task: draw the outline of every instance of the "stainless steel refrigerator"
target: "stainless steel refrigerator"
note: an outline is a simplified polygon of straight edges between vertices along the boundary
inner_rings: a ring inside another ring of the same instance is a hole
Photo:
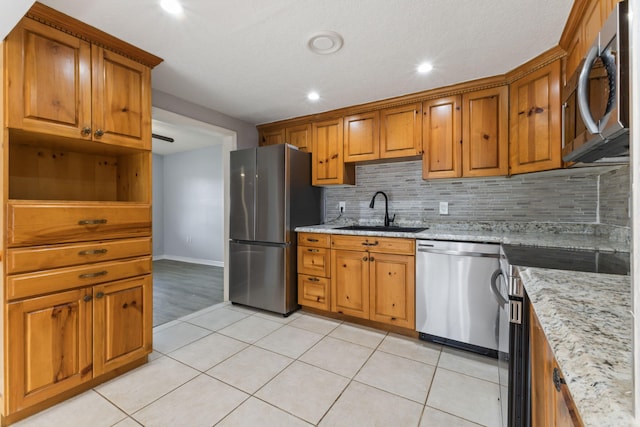
[[[297,300],[296,237],[294,230],[297,226],[317,224],[321,223],[321,189],[311,186],[311,155],[286,144],[239,150],[230,153],[230,194],[229,297],[232,302],[250,306],[286,315],[298,308]]]

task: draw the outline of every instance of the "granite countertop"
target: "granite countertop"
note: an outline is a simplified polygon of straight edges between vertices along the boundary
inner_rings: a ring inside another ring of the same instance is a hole
[[[630,277],[626,276],[519,267],[524,286],[567,383],[572,396],[586,426],[625,426],[633,424],[632,321],[631,304],[632,299]]]
[[[309,232],[354,235],[395,237],[404,238],[466,241],[513,244],[518,245],[580,249],[594,249],[613,252],[629,252],[629,241],[613,240],[605,236],[577,233],[572,229],[563,232],[563,228],[555,228],[549,231],[549,227],[530,227],[523,229],[516,226],[517,231],[510,230],[508,225],[496,230],[470,226],[465,229],[447,224],[431,224],[427,230],[414,233],[398,232],[338,230],[346,224],[324,224],[300,227],[295,228],[295,232]]]

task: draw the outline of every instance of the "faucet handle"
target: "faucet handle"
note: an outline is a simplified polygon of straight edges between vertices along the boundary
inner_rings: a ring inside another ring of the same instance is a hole
[[[394,214],[392,218],[389,218],[389,225],[391,226],[392,224],[395,220],[396,214]]]

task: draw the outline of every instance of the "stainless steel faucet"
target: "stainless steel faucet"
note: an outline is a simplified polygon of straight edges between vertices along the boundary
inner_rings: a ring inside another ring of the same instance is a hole
[[[374,208],[376,196],[379,194],[383,195],[385,199],[385,209],[384,226],[387,227],[395,220],[395,215],[394,213],[393,218],[389,219],[388,206],[388,199],[387,195],[383,192],[381,191],[377,191],[373,196],[369,205],[369,208]]]

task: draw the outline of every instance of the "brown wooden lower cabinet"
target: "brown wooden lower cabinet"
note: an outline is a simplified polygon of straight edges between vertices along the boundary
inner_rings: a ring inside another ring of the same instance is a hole
[[[150,274],[139,277],[26,299],[8,304],[9,335],[6,350],[9,369],[6,376],[8,395],[6,399],[7,413],[11,414],[47,400],[94,378],[144,357],[152,351],[152,282]]]
[[[328,235],[320,236],[316,233],[298,233],[298,303],[303,306],[324,310],[413,330],[415,326],[415,242],[411,239],[364,236]],[[328,236],[331,236],[331,248],[326,247],[321,249],[306,246],[310,240],[321,246],[328,246]]]
[[[533,309],[530,309],[530,339],[531,389],[531,425],[538,427],[563,427],[584,426],[558,364],[550,347],[540,323]]]
[[[84,288],[30,299],[8,304],[8,319],[9,323],[6,353],[8,358],[8,370],[6,378],[8,394],[6,400],[9,414],[18,411],[45,400],[76,386],[92,378],[92,288]]]

